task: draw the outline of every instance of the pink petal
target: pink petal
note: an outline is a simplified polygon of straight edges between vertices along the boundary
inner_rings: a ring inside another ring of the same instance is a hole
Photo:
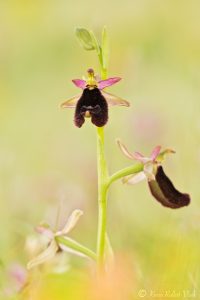
[[[85,80],[77,79],[73,79],[72,82],[78,87],[82,89],[85,89],[86,85],[86,81]]]
[[[156,159],[160,152],[161,148],[161,146],[156,146],[153,150],[150,156],[151,160],[154,161]]]
[[[116,83],[122,79],[119,77],[112,77],[114,78],[109,78],[105,80],[100,80],[98,83],[98,87],[100,90],[112,85]]]

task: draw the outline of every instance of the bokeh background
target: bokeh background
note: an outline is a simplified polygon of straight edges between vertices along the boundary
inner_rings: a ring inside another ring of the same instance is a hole
[[[106,154],[111,173],[130,164],[117,148],[115,140],[119,138],[132,150],[137,150],[148,155],[154,146],[159,144],[176,149],[176,154],[167,159],[164,164],[166,172],[180,190],[191,194],[191,206],[177,210],[164,208],[152,198],[145,182],[133,187],[115,183],[110,190],[108,208],[108,231],[119,262],[118,270],[99,288],[90,280],[91,268],[83,259],[66,255],[64,265],[68,264],[64,273],[54,271],[53,267],[47,266],[30,273],[24,299],[89,299],[86,292],[94,290],[101,296],[93,295],[91,299],[140,299],[139,291],[144,288],[147,300],[156,293],[158,299],[163,299],[163,293],[176,291],[178,300],[184,298],[185,293],[189,293],[198,299],[199,292],[200,202],[199,175],[200,163],[200,71],[200,2],[196,0],[159,0],[89,1],[1,0],[0,6],[0,190],[0,299],[14,299],[17,284],[13,269],[19,268],[22,273],[36,246],[38,237],[33,228],[44,219],[54,226],[57,212],[60,206],[59,223],[63,222],[74,208],[84,209],[84,215],[71,236],[95,249],[97,224],[96,144],[95,127],[88,121],[80,130],[73,125],[73,110],[60,110],[59,103],[79,92],[70,80],[84,76],[88,67],[92,67],[99,73],[99,66],[95,53],[81,49],[74,35],[75,27],[80,26],[93,29],[100,38],[102,26],[107,25],[110,41],[110,55],[109,76],[122,76],[123,81],[108,90],[132,102],[130,108],[117,107],[110,110],[110,120],[106,128]]]

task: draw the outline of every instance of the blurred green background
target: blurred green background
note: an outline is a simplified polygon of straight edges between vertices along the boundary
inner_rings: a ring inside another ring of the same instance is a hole
[[[200,2],[193,0],[158,0],[90,1],[0,0],[0,188],[0,279],[1,299],[9,280],[8,269],[14,262],[25,266],[29,258],[27,247],[27,237],[37,237],[33,228],[42,220],[47,220],[54,226],[58,206],[62,203],[62,215],[60,219],[61,224],[74,208],[84,209],[84,215],[72,234],[78,240],[95,249],[97,224],[96,146],[95,127],[88,121],[80,130],[73,125],[73,110],[60,110],[59,104],[79,92],[70,81],[74,78],[80,78],[85,75],[88,67],[93,67],[97,74],[100,70],[95,52],[87,52],[80,48],[74,34],[75,27],[82,26],[94,30],[99,38],[103,25],[106,25],[110,39],[110,57],[109,76],[121,76],[124,80],[108,90],[130,101],[131,108],[118,107],[110,109],[110,120],[105,130],[106,138],[106,154],[111,173],[130,164],[121,154],[115,143],[115,138],[119,138],[132,150],[137,150],[148,155],[154,146],[159,144],[175,149],[177,153],[169,158],[164,164],[166,172],[180,190],[191,194],[192,202],[190,206],[179,210],[173,210],[164,208],[150,196],[146,182],[133,186],[126,186],[118,182],[113,185],[109,194],[108,213],[108,230],[114,250],[123,257],[128,257],[129,267],[133,275],[130,281],[132,299],[137,299],[137,291],[142,287],[149,293],[169,290],[184,291],[195,291],[197,298],[200,293],[198,286],[200,279],[199,269],[200,223],[200,198],[199,179],[200,157],[200,91],[199,87],[200,77]],[[81,258],[68,257],[70,263],[73,267],[59,279],[59,274],[41,281],[42,290],[46,296],[49,291],[49,298],[43,295],[41,299],[65,299],[75,283],[80,276],[80,270],[87,267]],[[66,281],[71,273],[72,277],[67,286]],[[70,299],[77,299],[71,293]],[[39,293],[34,299],[40,299]],[[45,293],[45,283],[48,288]]]

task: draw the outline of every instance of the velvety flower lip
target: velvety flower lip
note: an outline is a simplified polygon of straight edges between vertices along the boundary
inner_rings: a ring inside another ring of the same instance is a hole
[[[190,202],[190,198],[189,194],[179,192],[174,186],[170,179],[167,176],[164,172],[162,166],[158,166],[156,174],[156,180],[153,180],[148,182],[150,190],[153,196],[164,206],[172,208],[178,208],[189,205]]]
[[[114,77],[103,80],[99,79],[98,77],[94,75],[94,70],[90,68],[87,72],[88,72],[88,77],[86,80],[82,79],[73,79],[72,81],[77,87],[82,89],[82,94],[75,96],[61,104],[61,108],[75,108],[74,124],[78,127],[82,127],[86,117],[91,117],[92,123],[98,127],[102,127],[107,123],[108,119],[108,106],[117,106],[115,105],[124,106],[128,106],[130,105],[128,101],[106,92],[102,90],[120,81],[122,79],[119,77]]]
[[[190,197],[188,194],[179,192],[174,186],[171,181],[164,172],[163,168],[162,168],[161,164],[167,154],[172,153],[176,153],[171,149],[167,149],[161,152],[161,146],[156,146],[151,153],[150,157],[146,157],[138,152],[130,153],[124,144],[123,144],[118,140],[118,144],[120,148],[124,155],[130,159],[138,161],[143,164],[143,171],[136,174],[130,175],[123,178],[123,183],[134,184],[146,179],[148,183],[151,193],[157,201],[161,203],[163,206],[171,208],[178,208],[186,206],[190,203]]]
[[[91,90],[87,89],[84,89],[83,93],[78,102],[76,106],[74,122],[77,127],[81,127],[85,121],[85,117],[91,117],[91,120],[93,124],[99,127],[103,126],[107,123],[108,119],[108,107],[107,103],[105,99],[102,95],[98,88],[94,88]]]

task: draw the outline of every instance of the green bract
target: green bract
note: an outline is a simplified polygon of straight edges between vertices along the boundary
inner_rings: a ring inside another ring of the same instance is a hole
[[[91,32],[84,28],[76,28],[76,35],[78,39],[81,46],[86,50],[95,50],[96,48],[96,41],[94,40],[94,36]]]

